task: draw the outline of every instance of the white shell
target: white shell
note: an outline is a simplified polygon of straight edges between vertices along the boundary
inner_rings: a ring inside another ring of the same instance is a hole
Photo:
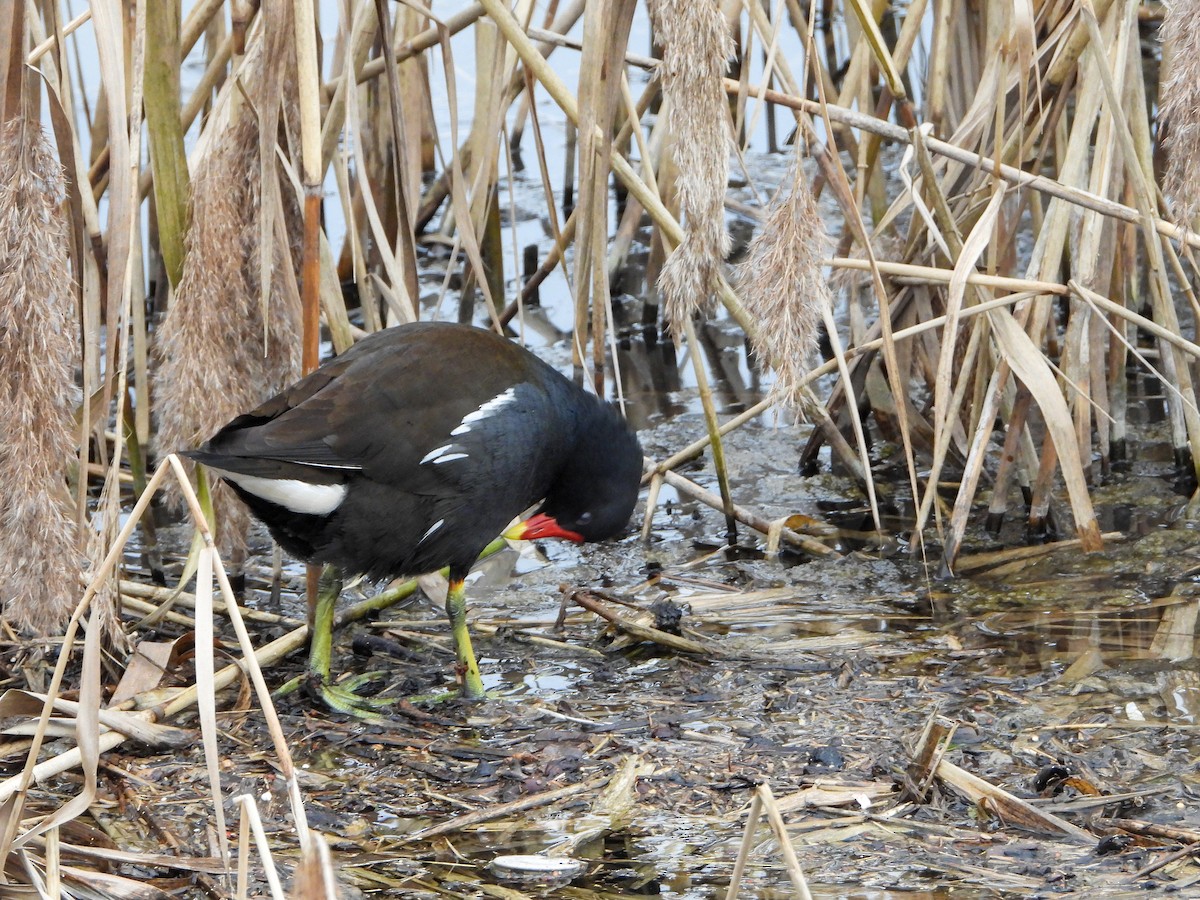
[[[494,858],[488,865],[488,869],[497,877],[501,879],[526,883],[557,884],[565,883],[578,876],[587,868],[583,861],[567,857],[554,857],[538,855],[507,855]]]

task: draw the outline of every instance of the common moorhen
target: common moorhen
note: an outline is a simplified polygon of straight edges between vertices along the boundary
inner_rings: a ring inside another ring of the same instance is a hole
[[[610,538],[625,526],[636,503],[643,457],[637,439],[615,408],[585,392],[527,350],[494,333],[471,326],[443,323],[414,323],[372,334],[251,412],[235,418],[201,448],[185,454],[219,473],[288,552],[305,561],[330,563],[343,571],[375,578],[422,574],[448,567],[450,589],[445,603],[453,631],[463,696],[478,697],[484,692],[465,621],[464,579],[483,550],[515,516],[541,500],[539,513],[504,533],[509,539],[559,537],[578,542]],[[336,593],[317,602],[309,664],[328,702],[341,708],[355,700],[338,696],[329,682],[328,635]]]

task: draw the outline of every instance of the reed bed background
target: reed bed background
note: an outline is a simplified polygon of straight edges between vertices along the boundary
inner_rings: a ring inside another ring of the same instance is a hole
[[[556,269],[570,297],[575,372],[601,392],[614,391],[612,283],[635,243],[650,247],[643,294],[649,333],[695,346],[695,324],[710,315],[735,321],[776,376],[770,397],[730,422],[716,414],[699,352],[692,353],[709,431],[668,459],[648,461],[651,506],[662,483],[684,486],[675,468],[711,444],[724,513],[767,532],[771,523],[743,508],[721,469],[720,435],[774,406],[800,408],[817,426],[800,459],[810,465],[824,446],[858,482],[879,526],[878,493],[910,495],[915,516],[903,529],[932,566],[951,572],[970,524],[1014,518],[1096,549],[1102,544],[1090,491],[1125,454],[1132,435],[1127,376],[1132,366],[1161,379],[1177,470],[1194,487],[1198,462],[1194,269],[1197,144],[1196,4],[1176,3],[1160,36],[1163,6],[1126,0],[883,3],[779,0],[607,0],[461,4],[202,0],[189,6],[97,0],[77,15],[68,4],[6,0],[3,15],[4,130],[0,136],[0,350],[3,354],[0,571],[4,618],[19,633],[49,638],[87,617],[120,644],[114,559],[124,510],[167,454],[197,442],[316,363],[322,334],[339,351],[364,332],[430,315],[517,326],[533,291]],[[771,150],[793,157],[791,178],[742,215],[762,224],[733,267],[727,225],[730,172],[756,185],[752,144],[769,117]],[[511,224],[511,182],[518,159],[545,190],[545,239],[536,268],[520,272]],[[217,494],[216,546],[225,560],[239,555],[246,522]],[[899,447],[899,486],[874,483],[879,440]],[[71,817],[64,813],[32,826],[11,815],[4,850]],[[629,46],[631,22],[650,20],[655,55]],[[773,532],[814,553],[830,548],[777,524]],[[554,66],[567,54],[580,82],[565,84]],[[569,172],[551,170],[552,148],[567,145]],[[435,292],[420,275],[440,265],[446,276]],[[542,121],[549,102],[561,112],[565,130]]]

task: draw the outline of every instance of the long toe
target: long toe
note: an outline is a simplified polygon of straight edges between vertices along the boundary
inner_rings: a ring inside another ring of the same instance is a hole
[[[382,698],[361,695],[355,691],[364,685],[379,681],[383,673],[366,673],[361,675],[357,675],[335,684],[315,675],[311,675],[305,682],[307,692],[314,701],[322,704],[331,710],[368,721],[381,721],[385,718],[383,714],[396,702],[396,698]]]

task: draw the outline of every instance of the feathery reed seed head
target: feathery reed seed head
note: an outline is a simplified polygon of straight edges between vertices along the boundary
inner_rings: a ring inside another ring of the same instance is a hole
[[[753,341],[754,351],[777,372],[772,394],[775,401],[799,408],[801,383],[815,347],[822,317],[822,304],[832,304],[828,286],[821,270],[821,260],[829,243],[797,156],[791,188],[785,193],[782,189],[750,244],[746,259],[737,267],[736,278],[745,307],[760,324]]]
[[[1164,193],[1171,198],[1173,210],[1180,224],[1191,227],[1200,213],[1200,184],[1193,174],[1200,163],[1200,0],[1175,0],[1169,5],[1162,31],[1163,42],[1170,48],[1171,71],[1162,88],[1160,119],[1167,123],[1166,147],[1168,154],[1168,165],[1164,180]]]
[[[236,415],[249,410],[299,377],[301,314],[298,297],[286,288],[281,267],[297,265],[300,249],[302,212],[289,185],[281,184],[289,247],[276,246],[267,318],[264,322],[259,271],[261,184],[258,118],[247,108],[213,142],[191,181],[191,219],[183,274],[168,315],[159,328],[154,351],[158,363],[155,386],[159,418],[158,445],[163,453],[196,447]],[[220,540],[225,551],[242,549],[249,519],[247,513],[222,484],[214,492]],[[283,97],[290,109],[281,116],[281,122],[296,123],[294,82],[284,82]],[[262,83],[253,72],[243,75],[248,84]]]
[[[0,357],[6,369],[0,383],[0,556],[0,601],[5,619],[22,631],[42,636],[59,632],[72,612],[79,594],[78,578],[82,562],[67,475],[77,450],[75,367],[79,359],[77,312],[69,250],[69,227],[62,206],[66,191],[62,170],[40,126],[21,116],[7,123],[0,134]]]
[[[663,59],[659,70],[672,133],[674,157],[678,171],[677,186],[686,235],[664,265],[657,285],[664,296],[668,317],[677,333],[683,321],[699,310],[707,310],[717,285],[718,267],[729,252],[730,243],[724,220],[724,196],[727,182],[729,141],[728,111],[721,81],[733,51],[732,37],[716,0],[650,0],[649,9],[659,43],[663,46]]]

